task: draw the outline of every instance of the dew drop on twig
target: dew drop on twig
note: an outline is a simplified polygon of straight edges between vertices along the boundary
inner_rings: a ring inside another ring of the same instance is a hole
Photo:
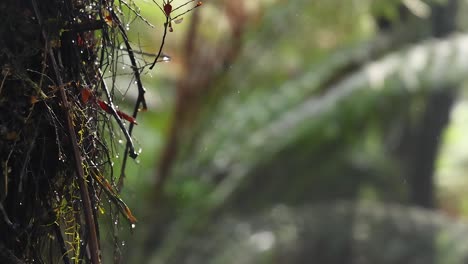
[[[167,62],[171,61],[171,57],[167,56],[168,55],[163,55],[161,59],[163,62]]]

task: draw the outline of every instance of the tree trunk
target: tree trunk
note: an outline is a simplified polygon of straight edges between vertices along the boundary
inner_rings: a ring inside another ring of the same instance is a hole
[[[456,87],[446,86],[432,92],[428,97],[425,110],[419,122],[413,131],[411,143],[409,147],[409,156],[407,161],[410,192],[410,203],[416,205],[427,208],[432,208],[435,206],[434,197],[434,169],[440,144],[442,134],[449,121],[449,117],[455,96],[454,91]],[[432,9],[432,27],[434,37],[441,38],[445,37],[456,29],[457,0],[451,0],[443,5],[434,5]]]
[[[101,174],[108,167],[97,165],[99,160],[104,160],[107,152],[98,127],[98,112],[79,98],[86,86],[91,90],[99,86],[101,81],[98,74],[101,64],[97,63],[96,46],[93,30],[102,29],[97,10],[86,11],[84,4],[80,1],[24,0],[7,0],[0,3],[0,69],[0,180],[0,263],[26,262],[51,263],[70,263],[71,259],[100,263],[96,209],[100,207],[96,192],[98,186],[92,175]]]

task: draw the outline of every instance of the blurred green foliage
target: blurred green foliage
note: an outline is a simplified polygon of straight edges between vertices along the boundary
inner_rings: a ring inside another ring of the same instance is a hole
[[[403,119],[418,120],[431,92],[446,84],[460,84],[465,78],[466,39],[453,37],[444,42],[429,42],[430,24],[427,17],[417,17],[417,6],[410,7],[411,20],[404,25],[400,11],[402,1],[318,1],[297,0],[293,1],[259,1],[251,6],[246,29],[242,37],[242,48],[234,63],[225,66],[202,96],[188,125],[181,127],[177,152],[163,189],[165,197],[156,199],[153,183],[159,179],[156,170],[172,123],[176,122],[173,109],[178,95],[176,90],[181,78],[193,69],[184,67],[184,45],[191,21],[187,16],[168,36],[164,52],[171,56],[173,62],[156,65],[155,71],[145,73],[146,84],[151,84],[150,95],[158,98],[157,110],[143,113],[135,137],[143,149],[139,164],[132,164],[127,174],[125,196],[140,217],[141,227],[136,232],[152,244],[146,255],[134,256],[140,261],[148,255],[157,263],[171,258],[191,232],[210,225],[213,217],[227,213],[250,214],[277,204],[300,205],[324,200],[347,199],[364,199],[407,203],[408,199],[407,180],[402,172],[404,164],[393,155],[392,135],[402,133]],[[198,40],[208,49],[223,39],[227,30],[223,1],[206,1],[206,5],[195,11],[200,13]],[[150,1],[139,1],[143,16],[156,26],[150,29],[141,22],[133,22],[130,35],[145,51],[156,52],[162,35],[163,16]],[[439,203],[444,207],[445,201],[461,191],[447,184],[448,174],[464,174],[464,158],[460,158],[457,171],[448,173],[447,168],[455,155],[466,156],[447,146],[457,144],[463,135],[455,122],[445,135],[447,143],[439,159],[440,175]],[[376,18],[383,18],[395,23],[397,29],[387,34],[380,34]],[[419,3],[422,13],[435,1],[414,1],[405,2]],[[128,237],[142,248],[144,243]]]

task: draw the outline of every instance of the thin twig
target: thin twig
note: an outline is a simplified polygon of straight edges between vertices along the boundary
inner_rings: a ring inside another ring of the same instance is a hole
[[[135,54],[151,57],[156,57],[157,55],[158,54],[143,51],[139,50],[133,50],[134,54]],[[164,53],[161,53],[160,57],[170,57],[170,56]],[[125,51],[124,49],[123,51]],[[161,62],[160,60],[159,62]]]
[[[23,191],[23,187],[24,177],[26,174],[26,168],[29,163],[31,156],[32,151],[33,151],[38,134],[39,129],[37,129],[32,133],[34,133],[30,144],[28,149],[25,155],[22,167],[20,173],[18,190],[21,194]]]
[[[176,17],[171,18],[171,21],[183,16],[184,15],[190,12],[196,8],[199,8],[197,7],[201,6],[201,2],[198,3],[193,7],[187,10],[182,13],[175,16]],[[195,1],[193,0],[188,2],[184,4],[183,4],[172,10],[172,12],[173,12],[190,3],[191,2]]]
[[[128,131],[125,127],[115,108],[111,95],[103,78],[102,70],[98,69],[99,79],[100,77],[102,88],[106,95],[111,114],[114,118],[123,132],[129,146],[129,150],[130,156],[135,159],[138,155],[135,151],[134,144],[132,139]]]
[[[112,15],[113,19],[117,22],[118,27],[120,31],[124,42],[132,65],[132,69],[135,75],[135,80],[138,88],[138,92],[139,94],[137,103],[138,109],[139,107],[140,102],[142,105],[143,110],[146,110],[147,108],[146,102],[144,96],[145,92],[146,92],[142,84],[138,65],[137,65],[134,53],[129,41],[128,37],[123,26],[118,17],[114,11],[112,11]],[[132,117],[136,118],[136,114]]]
[[[2,215],[3,219],[8,226],[13,229],[14,229],[15,226],[8,216],[8,215],[5,209],[4,208],[2,202],[4,201],[0,201],[0,214]]]
[[[142,16],[140,12],[136,10],[129,4],[123,0],[120,0],[120,3],[122,3],[130,10],[140,19],[144,22],[149,26],[152,28],[154,28],[154,25],[153,25],[147,20]]]
[[[4,70],[2,70],[2,73],[4,76],[0,85],[0,94],[1,94],[4,84],[5,81],[10,72],[10,70],[8,69]]]
[[[148,68],[151,70],[153,69],[158,60],[162,53],[163,45],[164,47],[165,40],[167,33],[167,31],[169,23],[169,16],[166,16],[166,22],[164,24],[164,31],[161,43],[159,49],[159,50],[154,61],[150,67]]]
[[[93,215],[91,201],[82,165],[83,161],[80,152],[73,122],[70,112],[70,104],[67,98],[64,87],[64,83],[60,74],[53,50],[49,47],[48,52],[59,86],[59,91],[65,116],[67,120],[67,128],[71,140],[75,165],[80,192],[86,224],[89,235],[89,247],[91,258],[91,264],[100,264],[99,251],[99,247],[96,229],[96,223]],[[31,0],[36,17],[41,28],[44,41],[49,41],[47,34],[43,27],[42,20],[37,4],[36,0]]]
[[[173,12],[191,3],[192,2],[196,1],[194,0],[189,0],[191,1],[187,1],[187,2],[180,5],[173,9],[172,8],[172,12]]]
[[[161,11],[162,13],[166,13],[165,12],[161,6],[162,5],[158,5],[160,4],[158,3],[154,0],[152,0],[154,4],[156,4]]]
[[[145,94],[145,90],[142,84],[140,74],[140,69],[137,65],[133,50],[131,46],[128,38],[126,34],[125,30],[117,16],[113,10],[112,12],[112,16],[118,27],[121,33],[124,42],[132,65],[132,69],[134,73],[136,82],[138,89],[138,96],[132,116],[133,116],[135,119],[140,109],[140,103],[144,111],[147,107],[144,95]],[[129,142],[127,142],[126,147],[124,153],[120,177],[119,176],[118,188],[120,191],[119,187],[123,186],[124,175],[125,175],[124,171],[126,167],[127,158],[131,148]],[[134,127],[134,123],[130,123],[128,130],[129,135],[131,135]],[[161,49],[156,58],[157,60],[161,53]],[[129,156],[136,159],[136,156]]]
[[[52,225],[54,230],[56,234],[57,239],[59,244],[62,255],[62,259],[64,263],[65,264],[69,264],[71,263],[67,252],[66,244],[64,240],[63,236],[61,232],[60,227],[57,223],[53,223]],[[54,214],[55,218],[57,217]]]

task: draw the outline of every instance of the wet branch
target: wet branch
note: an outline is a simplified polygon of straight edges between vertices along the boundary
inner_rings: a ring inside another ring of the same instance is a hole
[[[73,122],[70,112],[70,105],[64,87],[64,83],[61,76],[53,50],[48,44],[49,42],[47,34],[43,27],[41,15],[38,8],[36,0],[31,0],[37,20],[42,29],[42,34],[47,47],[47,51],[54,70],[59,87],[60,98],[62,102],[62,106],[67,122],[67,129],[71,140],[76,172],[78,177],[77,178],[79,186],[83,209],[88,232],[89,232],[89,247],[91,258],[91,264],[100,264],[99,251],[99,247],[97,235],[96,224],[92,210],[91,201],[85,177],[84,171],[82,166],[83,162],[82,157],[80,152]]]

